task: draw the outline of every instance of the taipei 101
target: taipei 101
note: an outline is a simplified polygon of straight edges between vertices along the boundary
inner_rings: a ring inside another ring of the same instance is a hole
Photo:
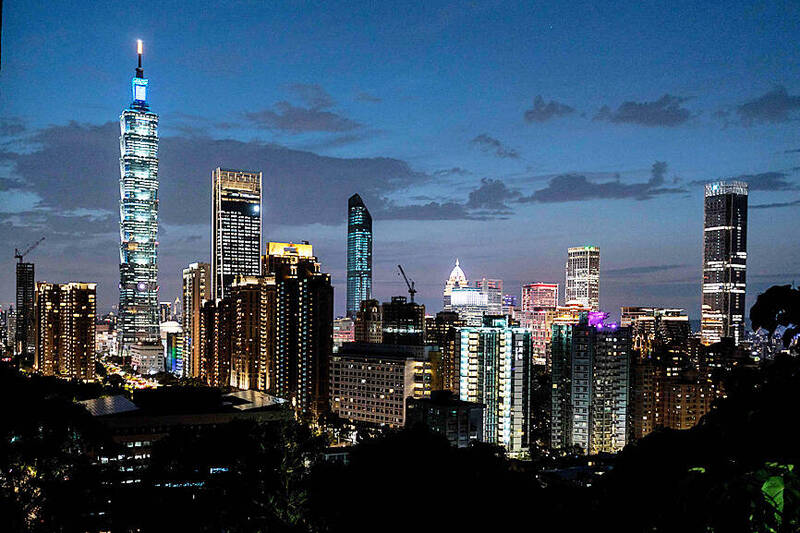
[[[649,533],[800,533],[800,286],[800,2],[438,1],[427,2],[178,0],[125,2],[0,0],[0,404],[0,530],[11,532],[243,532],[529,531]]]

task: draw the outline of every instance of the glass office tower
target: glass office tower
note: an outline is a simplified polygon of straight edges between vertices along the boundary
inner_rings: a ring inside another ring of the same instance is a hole
[[[745,310],[748,188],[745,182],[732,181],[710,183],[705,186],[704,213],[704,237],[703,292],[701,326],[701,337],[704,344],[718,342],[723,337],[732,337],[737,344],[743,339]]]
[[[347,317],[354,318],[359,310],[361,301],[371,299],[372,289],[372,217],[358,194],[354,194],[348,200],[348,228],[347,251]]]
[[[118,334],[120,353],[126,353],[131,344],[142,341],[159,341],[159,315],[157,275],[158,271],[157,255],[158,239],[158,115],[150,111],[147,92],[148,80],[143,77],[142,60],[142,42],[138,42],[138,67],[132,82],[132,103],[120,116],[120,288]]]
[[[212,215],[212,276],[214,287],[213,293],[216,299],[221,299],[226,296],[237,275],[248,276],[260,276],[261,258],[260,249],[262,220],[261,209],[262,197],[261,193],[262,173],[239,170],[228,170],[217,168],[212,173],[213,200]]]
[[[565,303],[576,302],[587,305],[593,310],[599,310],[599,275],[600,253],[599,248],[595,246],[583,246],[568,248],[568,259],[566,265]]]

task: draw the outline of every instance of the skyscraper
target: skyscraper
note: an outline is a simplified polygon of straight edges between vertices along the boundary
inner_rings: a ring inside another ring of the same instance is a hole
[[[260,275],[260,254],[262,211],[262,173],[239,170],[226,170],[218,167],[212,173],[212,225],[212,258],[213,294],[216,299],[223,299],[237,275],[252,276]]]
[[[34,319],[34,304],[35,288],[34,263],[18,262],[16,266],[16,313],[15,352],[18,357],[17,361],[30,365],[29,356],[33,354],[36,345]]]
[[[201,312],[204,301],[211,299],[211,282],[210,265],[206,263],[193,263],[183,270],[182,283],[182,313],[183,347],[182,351],[183,359],[183,375],[188,377],[199,378],[201,373],[201,355],[202,351],[201,328]]]
[[[568,248],[568,256],[566,268],[565,303],[578,302],[588,306],[593,310],[599,310],[599,276],[600,254],[599,248],[594,246],[583,246]]]
[[[158,237],[158,115],[150,111],[147,94],[148,80],[143,77],[142,60],[142,42],[138,41],[138,65],[135,76],[132,80],[132,102],[120,117],[120,286],[118,333],[120,354],[128,350],[131,344],[141,341],[159,342],[158,267],[157,257]]]
[[[537,282],[523,285],[521,293],[521,312],[531,312],[537,310],[555,310],[558,305],[558,284]]]
[[[557,324],[553,326],[552,342],[551,445],[555,449],[579,446],[586,454],[613,453],[620,451],[625,445],[627,438],[627,429],[631,338],[629,328],[622,328],[615,324],[603,324],[606,314],[601,312],[591,312],[582,315],[579,324]]]
[[[276,322],[276,288],[274,276],[246,277],[239,277],[231,286],[228,297],[231,301],[232,335],[230,385],[237,388],[267,391],[272,387],[271,379],[274,373],[273,362],[275,346]]]
[[[347,316],[353,319],[359,310],[361,301],[371,299],[372,289],[372,217],[358,194],[354,194],[348,201],[347,271]]]
[[[701,331],[701,337],[704,344],[716,343],[723,337],[732,337],[737,345],[744,335],[746,271],[748,187],[746,183],[736,181],[708,183],[705,187],[704,212],[704,250]]]
[[[503,446],[513,455],[520,454],[529,444],[531,357],[531,338],[529,330],[509,326],[506,317],[485,317],[483,327],[460,327],[455,330],[455,347],[459,356],[451,361],[458,366],[454,371],[460,377],[458,385],[459,399],[485,405],[482,433],[485,441]]]
[[[95,347],[96,283],[74,283],[58,284],[39,282],[36,289],[36,350],[35,369],[45,375],[53,375],[71,379],[93,380],[95,375]]]
[[[329,359],[332,352],[333,292],[329,274],[321,272],[319,263],[313,255],[312,246],[306,242],[301,244],[270,242],[264,259],[264,274],[275,277],[276,293],[276,333],[271,392],[288,400],[299,415],[305,418],[315,418],[329,409]]]

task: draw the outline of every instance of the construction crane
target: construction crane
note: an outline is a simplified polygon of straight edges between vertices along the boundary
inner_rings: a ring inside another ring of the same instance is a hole
[[[19,263],[22,263],[24,255],[26,255],[39,245],[42,241],[46,240],[44,236],[38,240],[27,248],[27,249],[21,252],[16,247],[15,250],[14,257],[19,260]]]
[[[408,279],[401,265],[398,265],[399,270],[406,283],[408,288],[408,292],[410,296],[410,300],[413,304],[414,300],[414,296],[416,292],[415,285],[414,281]]]

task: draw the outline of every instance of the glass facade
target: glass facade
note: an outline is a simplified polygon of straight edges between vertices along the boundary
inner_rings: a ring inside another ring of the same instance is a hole
[[[120,353],[127,351],[131,344],[141,341],[159,341],[158,263],[157,254],[158,234],[158,115],[150,111],[147,99],[147,80],[143,78],[140,53],[138,67],[132,82],[133,101],[120,117],[120,279],[119,318],[118,322]]]
[[[720,341],[722,337],[732,337],[737,344],[742,339],[744,331],[746,276],[748,187],[746,183],[733,181],[709,183],[705,188],[704,213],[704,243],[703,288],[701,327],[701,337],[704,345]]]
[[[213,201],[212,272],[215,298],[220,299],[226,296],[237,275],[248,276],[260,276],[261,257],[260,252],[262,217],[261,213],[262,197],[261,193],[262,173],[239,170],[225,170],[217,167],[212,173]]]
[[[565,303],[576,302],[587,305],[593,310],[599,310],[599,274],[600,252],[598,247],[593,246],[569,247],[566,268]]]
[[[347,250],[347,304],[346,311],[348,317],[354,318],[359,310],[361,301],[371,299],[372,289],[372,217],[358,194],[354,194],[348,201],[348,227]]]

